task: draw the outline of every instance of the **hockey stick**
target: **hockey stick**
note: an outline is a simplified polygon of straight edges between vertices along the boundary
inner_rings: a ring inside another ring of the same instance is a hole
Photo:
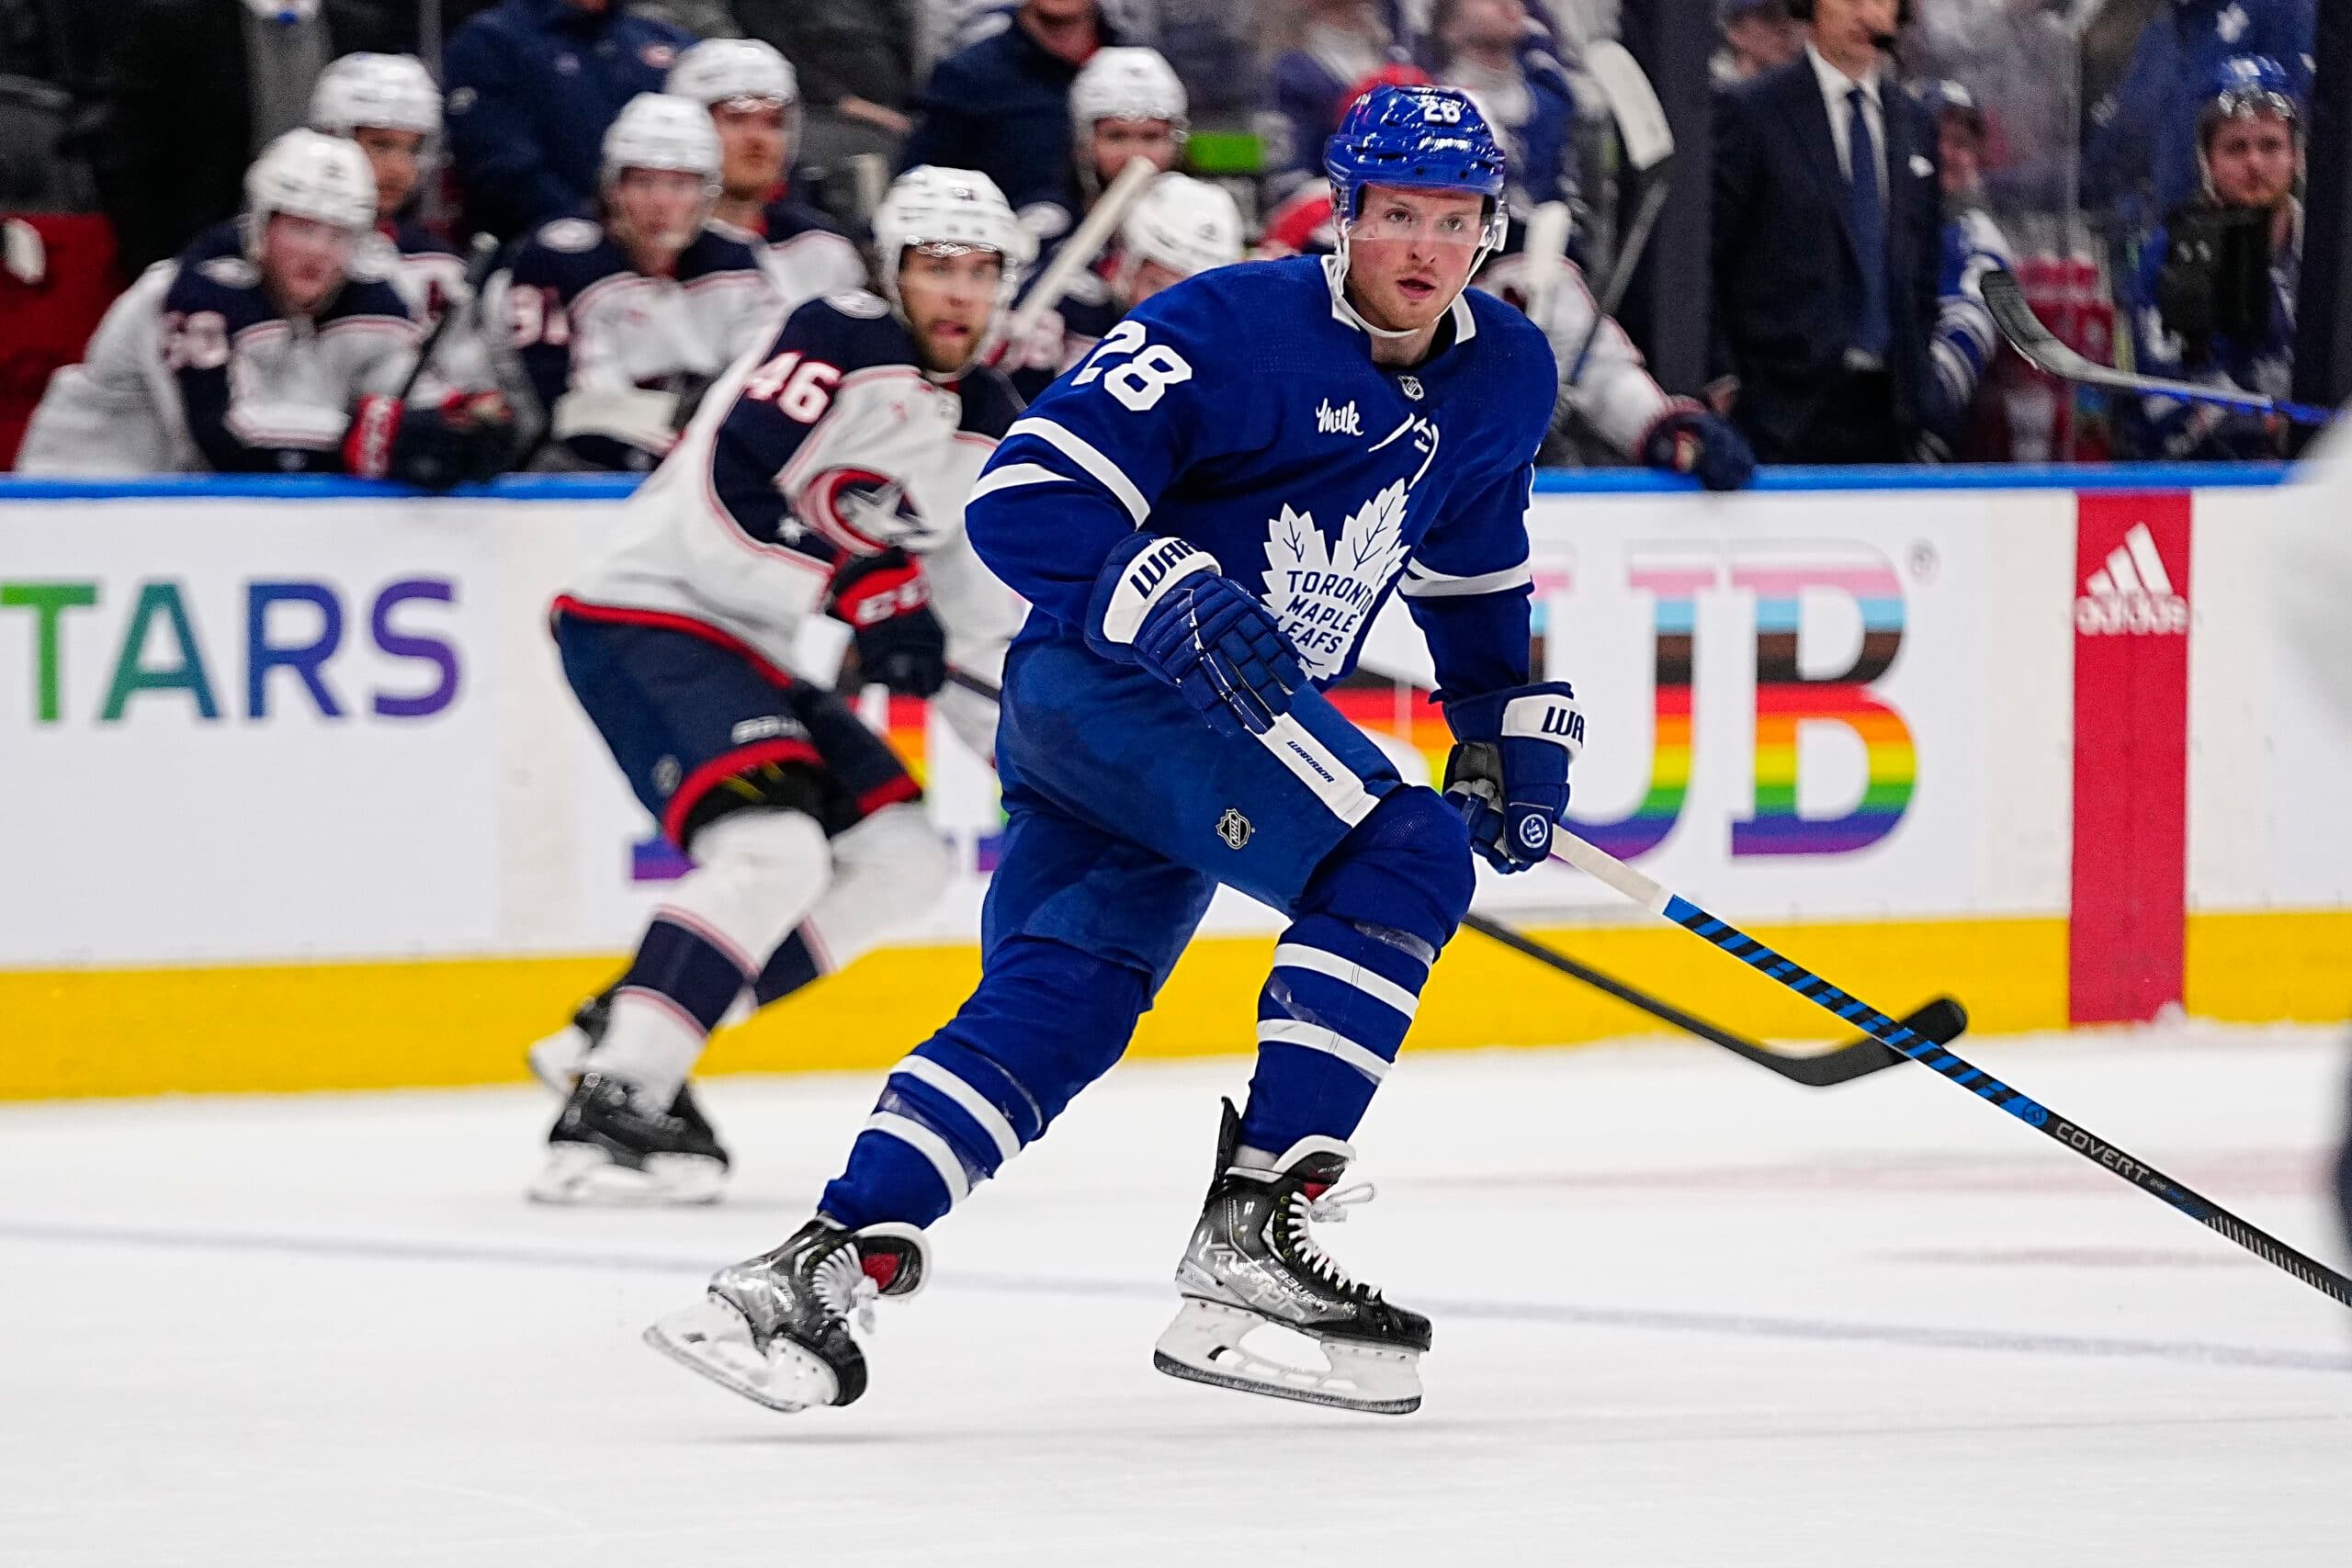
[[[469,298],[464,302],[451,301],[435,322],[420,346],[416,359],[399,389],[395,401],[404,406],[461,310],[475,308],[498,252],[498,241],[487,232],[476,235],[471,244],[464,275]]]
[[[1091,265],[1160,171],[1148,160],[1137,155],[1130,161],[1101,196],[1005,322],[999,343],[1023,344],[1046,311],[1058,304],[1080,273]]]
[[[1641,179],[1642,196],[1632,222],[1621,237],[1615,260],[1596,302],[1596,313],[1571,364],[1564,384],[1577,386],[1602,325],[1618,310],[1671,189],[1670,163],[1675,148],[1671,129],[1650,83],[1629,51],[1612,40],[1592,45],[1585,62],[1608,103],[1629,165]]]
[[[1860,1025],[1874,1039],[1928,1067],[2049,1137],[2165,1202],[2265,1260],[2347,1306],[2352,1306],[2352,1280],[2300,1252],[1910,1030],[1583,840],[1563,833],[1555,834],[1553,857],[1584,871],[1630,900],[1690,931],[1850,1023]]]
[[[1867,1036],[1825,1053],[1800,1055],[1781,1052],[1724,1029],[1597,970],[1505,924],[1473,912],[1464,919],[1464,927],[1549,966],[1664,1022],[1706,1041],[1807,1088],[1834,1087],[1901,1064],[1903,1055]],[[1936,1043],[1944,1045],[1965,1032],[1967,1013],[1956,998],[1941,996],[1902,1020],[1903,1026]]]
[[[1984,275],[1980,286],[1986,307],[2006,339],[2032,367],[2056,378],[2140,396],[2166,397],[2278,417],[2299,424],[2325,426],[2336,419],[2335,410],[2214,387],[2136,374],[2093,362],[2059,340],[2034,314],[2015,275],[2006,270],[1994,268]]]
[[[1807,1087],[1831,1087],[1898,1064],[1903,1056],[1869,1038],[1825,1053],[1809,1055],[1781,1053],[1718,1027],[1537,942],[1504,923],[1473,913],[1464,919],[1464,927],[1584,983],[1625,1004]],[[1939,1043],[1960,1037],[1966,1028],[1966,1013],[1956,999],[1940,997],[1904,1021],[1906,1026]],[[1001,688],[982,677],[950,667],[946,682],[993,702],[1001,701]]]

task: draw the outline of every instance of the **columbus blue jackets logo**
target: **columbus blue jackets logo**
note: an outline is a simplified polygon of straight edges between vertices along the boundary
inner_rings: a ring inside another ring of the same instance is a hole
[[[1253,825],[1237,808],[1227,807],[1217,822],[1216,829],[1220,840],[1230,849],[1238,851],[1244,848],[1253,835]]]
[[[938,543],[937,535],[902,485],[869,469],[844,468],[821,472],[803,491],[799,501],[800,521],[854,555],[866,555],[895,547],[921,552]]]

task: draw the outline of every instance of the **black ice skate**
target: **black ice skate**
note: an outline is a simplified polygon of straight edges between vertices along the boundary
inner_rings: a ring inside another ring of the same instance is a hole
[[[527,1194],[536,1202],[586,1205],[668,1205],[710,1203],[718,1198],[729,1169],[729,1156],[685,1085],[664,1111],[651,1109],[622,1080],[592,1071],[581,1078],[549,1134],[547,1163]]]
[[[1379,1414],[1408,1414],[1421,1403],[1416,1361],[1431,1343],[1429,1319],[1385,1302],[1377,1291],[1353,1280],[1313,1242],[1309,1222],[1340,1222],[1346,1208],[1374,1196],[1369,1184],[1334,1190],[1353,1153],[1346,1144],[1325,1137],[1304,1138],[1283,1155],[1272,1171],[1236,1167],[1240,1120],[1229,1100],[1224,1105],[1216,1178],[1176,1278],[1185,1302],[1157,1344],[1153,1364],[1169,1375],[1241,1391]],[[1241,1343],[1253,1330],[1286,1330],[1311,1341],[1324,1365],[1310,1366],[1311,1354],[1283,1361]]]
[[[537,1041],[526,1049],[526,1063],[534,1077],[558,1095],[570,1097],[586,1066],[587,1057],[607,1032],[613,993],[617,987],[618,981],[581,1003],[565,1027]]]
[[[929,1252],[921,1232],[910,1225],[886,1223],[852,1233],[820,1215],[772,1252],[718,1271],[700,1303],[658,1320],[643,1335],[647,1343],[702,1375],[761,1404],[784,1412],[855,1402],[866,1388],[866,1363],[851,1325],[872,1333],[872,1302],[878,1296],[909,1297],[920,1290],[927,1273]]]

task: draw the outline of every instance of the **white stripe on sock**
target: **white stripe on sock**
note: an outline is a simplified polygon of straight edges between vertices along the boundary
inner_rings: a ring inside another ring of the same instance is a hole
[[[1324,1027],[1295,1020],[1274,1019],[1260,1021],[1257,1036],[1260,1044],[1284,1043],[1324,1053],[1340,1060],[1376,1084],[1384,1078],[1392,1064],[1374,1052]]]
[[[946,1095],[989,1135],[997,1147],[1001,1160],[1010,1160],[1023,1146],[1017,1134],[1002,1112],[978,1089],[939,1062],[911,1055],[894,1066],[893,1074],[903,1074]]]
[[[932,1128],[896,1112],[879,1111],[870,1117],[865,1129],[895,1137],[925,1156],[945,1186],[952,1204],[961,1202],[969,1193],[969,1181],[964,1167],[943,1137]]]
[[[1279,943],[1273,955],[1273,966],[1304,969],[1327,976],[1361,991],[1410,1019],[1416,1016],[1419,998],[1415,993],[1354,961],[1345,959],[1325,950],[1302,943]]]

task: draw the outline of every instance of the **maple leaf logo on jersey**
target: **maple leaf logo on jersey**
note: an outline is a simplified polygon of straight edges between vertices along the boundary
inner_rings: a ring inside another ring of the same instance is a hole
[[[1363,623],[1400,567],[1408,549],[1403,528],[1409,482],[1400,478],[1349,515],[1334,545],[1308,513],[1297,513],[1285,503],[1279,518],[1272,521],[1266,548],[1266,600],[1310,674],[1319,679],[1336,673],[1354,643]]]

